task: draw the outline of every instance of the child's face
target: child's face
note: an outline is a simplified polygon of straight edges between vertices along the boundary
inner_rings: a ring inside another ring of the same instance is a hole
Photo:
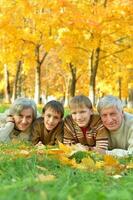
[[[56,111],[51,108],[49,108],[45,111],[44,116],[44,124],[47,130],[50,131],[54,129],[58,124],[61,120],[61,113],[56,112]]]
[[[91,114],[92,114],[92,110],[87,107],[84,105],[83,105],[80,107],[78,106],[74,108],[71,108],[71,112],[73,120],[76,122],[79,127],[87,127],[90,120]]]

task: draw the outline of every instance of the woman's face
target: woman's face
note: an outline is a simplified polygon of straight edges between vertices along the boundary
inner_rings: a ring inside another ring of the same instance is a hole
[[[14,115],[13,118],[14,118],[15,126],[18,130],[23,131],[25,131],[29,128],[33,121],[33,109],[31,108],[24,108],[20,113],[19,115]]]

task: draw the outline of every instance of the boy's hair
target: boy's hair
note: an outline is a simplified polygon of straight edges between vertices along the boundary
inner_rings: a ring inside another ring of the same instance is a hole
[[[97,111],[100,113],[102,109],[112,107],[116,107],[118,111],[121,111],[119,112],[123,111],[123,107],[122,103],[120,99],[112,95],[108,95],[103,97],[99,100],[99,101],[97,105]]]
[[[74,108],[78,106],[78,107],[82,107],[84,104],[87,108],[92,109],[92,103],[88,97],[83,95],[78,95],[80,96],[74,96],[69,103],[69,105],[70,109]]]
[[[20,97],[21,98],[17,98],[12,105],[9,110],[8,116],[9,115],[19,115],[22,111],[23,109],[32,108],[33,112],[33,120],[35,120],[37,116],[37,107],[34,101],[31,99]]]
[[[47,103],[46,104],[43,108],[42,111],[42,113],[46,113],[44,112],[49,108],[53,109],[54,111],[61,114],[61,118],[63,118],[64,114],[64,110],[63,106],[60,102],[55,100],[52,100]]]

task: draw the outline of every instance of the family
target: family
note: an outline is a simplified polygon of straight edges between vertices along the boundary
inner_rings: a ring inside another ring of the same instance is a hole
[[[69,104],[70,114],[64,117],[64,110],[63,106],[59,101],[53,100],[49,101],[42,109],[42,115],[39,117],[37,114],[37,108],[35,102],[31,99],[21,97],[15,100],[9,109],[4,120],[1,120],[0,125],[0,142],[9,142],[16,139],[24,141],[28,141],[37,146],[42,145],[54,145],[59,143],[57,142],[61,142],[67,145],[71,145],[73,144],[77,146],[77,148],[87,151],[89,150],[105,154],[122,157],[123,156],[132,155],[133,151],[133,115],[128,113],[124,112],[121,100],[113,95],[108,95],[101,98],[98,103],[97,108],[98,112],[94,112],[92,104],[89,98],[83,95],[79,95],[72,98]]]

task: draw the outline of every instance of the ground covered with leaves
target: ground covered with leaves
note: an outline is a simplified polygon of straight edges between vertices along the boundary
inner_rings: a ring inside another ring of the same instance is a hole
[[[59,144],[59,148],[51,148],[53,147],[42,148],[34,147],[28,144],[18,143],[15,142],[11,144],[0,144],[0,200],[12,200],[14,199],[19,200],[23,199],[26,200],[62,200],[87,200],[91,199],[99,200],[103,200],[107,199],[112,200],[131,200],[133,192],[133,157],[128,157],[119,159],[109,156],[102,156],[92,152],[76,152],[73,147],[69,148],[64,146],[63,144]]]

